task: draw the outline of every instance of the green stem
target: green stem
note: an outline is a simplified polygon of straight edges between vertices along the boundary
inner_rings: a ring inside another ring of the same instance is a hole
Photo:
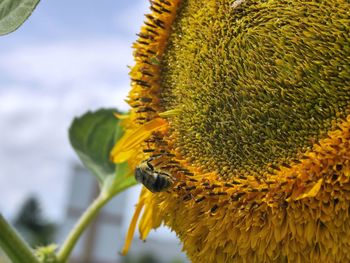
[[[12,261],[14,263],[24,263],[22,262],[31,263],[39,263],[38,259],[36,258],[31,249],[23,239],[19,235],[16,231],[4,218],[0,213],[0,245],[8,256]]]
[[[76,243],[81,235],[91,222],[96,216],[100,210],[113,196],[109,196],[101,192],[99,196],[95,199],[81,217],[66,239],[57,255],[58,262],[63,263],[67,261]]]
[[[136,184],[134,177],[130,177],[124,176],[127,172],[126,164],[120,166],[116,172],[116,178],[111,176],[112,182],[107,180],[103,184],[101,191],[99,195],[88,208],[83,214],[70,233],[61,247],[60,251],[58,252],[57,257],[59,263],[65,263],[68,259],[76,243],[81,235],[91,222],[96,216],[103,206],[116,195],[126,189]]]

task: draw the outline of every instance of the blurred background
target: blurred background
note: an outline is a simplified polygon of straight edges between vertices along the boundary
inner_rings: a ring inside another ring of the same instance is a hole
[[[69,230],[97,193],[97,185],[94,179],[82,166],[69,144],[67,130],[74,117],[82,114],[89,110],[116,107],[121,110],[127,110],[128,106],[124,101],[129,89],[128,67],[133,65],[131,44],[135,39],[144,19],[143,14],[148,13],[149,2],[145,0],[126,1],[122,0],[76,0],[46,1],[42,0],[30,18],[16,31],[6,36],[0,37],[0,211],[22,234],[34,246],[55,242],[61,242]],[[70,262],[99,263],[126,262],[172,262],[188,262],[175,235],[164,227],[152,232],[146,243],[139,241],[137,232],[128,257],[122,257],[118,255],[123,245],[124,239],[140,190],[139,186],[126,191],[116,198],[106,207],[84,235],[75,249]],[[0,253],[0,262],[6,262],[4,255]]]

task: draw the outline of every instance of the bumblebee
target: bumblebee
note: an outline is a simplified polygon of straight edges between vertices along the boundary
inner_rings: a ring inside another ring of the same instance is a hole
[[[135,178],[138,182],[143,184],[147,189],[154,193],[164,191],[170,187],[174,182],[170,174],[169,174],[165,172],[155,170],[153,166],[150,162],[150,158],[149,160],[144,161],[138,166],[136,167],[135,172]]]

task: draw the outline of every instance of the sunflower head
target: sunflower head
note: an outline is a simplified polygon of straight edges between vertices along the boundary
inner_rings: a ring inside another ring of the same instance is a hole
[[[152,0],[151,5],[152,14],[148,15],[134,48],[135,64],[131,71],[132,87],[129,96],[129,103],[132,108],[124,138],[117,144],[112,153],[113,160],[119,162],[127,160],[136,171],[139,179],[148,189],[157,186],[158,191],[143,190],[130,229],[135,227],[138,215],[145,206],[140,225],[141,237],[145,238],[150,230],[164,223],[178,234],[190,259],[195,262],[343,262],[350,259],[349,209],[350,169],[350,107],[350,3],[346,0],[324,1],[223,0],[217,1],[189,0]]]

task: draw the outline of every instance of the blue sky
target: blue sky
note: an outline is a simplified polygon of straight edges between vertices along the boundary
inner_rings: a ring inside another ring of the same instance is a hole
[[[35,194],[39,197],[46,214],[53,220],[62,220],[64,215],[63,211],[67,193],[67,186],[71,163],[78,159],[68,143],[67,129],[73,117],[90,110],[106,107],[117,107],[125,111],[129,108],[124,101],[129,89],[128,65],[133,65],[131,44],[135,39],[144,18],[143,14],[148,12],[148,1],[144,0],[127,1],[123,0],[80,0],[70,1],[66,0],[54,1],[42,0],[32,15],[19,30],[6,36],[0,37],[0,185],[0,211],[8,218],[13,217],[24,198],[31,194]]]

